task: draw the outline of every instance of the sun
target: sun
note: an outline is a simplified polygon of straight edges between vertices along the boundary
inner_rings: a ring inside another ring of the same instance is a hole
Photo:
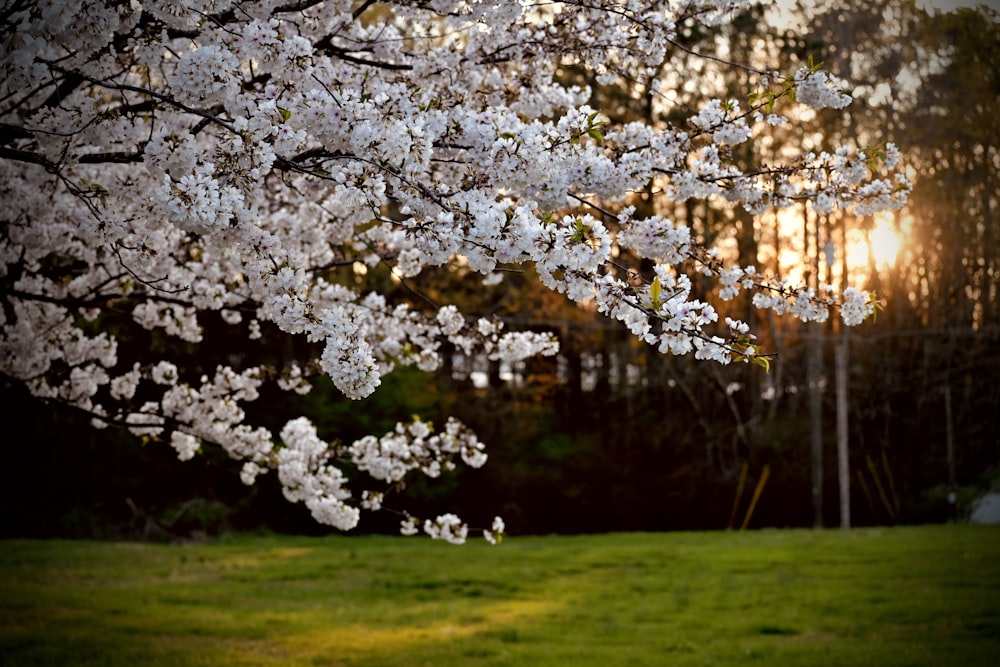
[[[877,216],[873,226],[867,233],[859,229],[853,229],[848,235],[847,253],[849,264],[853,270],[868,270],[873,262],[875,269],[883,270],[893,266],[897,261],[904,244],[904,238],[897,229],[891,216]]]
[[[878,268],[886,268],[895,264],[903,245],[903,240],[901,236],[894,228],[891,221],[881,217],[877,222],[869,237],[872,255]]]

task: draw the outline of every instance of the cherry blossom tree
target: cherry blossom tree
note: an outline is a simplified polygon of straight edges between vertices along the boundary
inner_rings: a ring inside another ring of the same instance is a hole
[[[408,365],[434,372],[446,346],[506,363],[557,352],[558,342],[547,333],[506,331],[502,321],[460,312],[454,304],[430,303],[415,292],[365,290],[364,273],[386,267],[398,286],[426,271],[472,271],[494,285],[509,271],[530,265],[547,288],[602,312],[658,351],[718,362],[769,363],[746,323],[723,315],[691,291],[692,272],[717,277],[722,300],[750,289],[755,306],[819,322],[835,308],[848,326],[864,321],[876,308],[875,295],[857,289],[809,288],[775,280],[753,266],[728,266],[687,227],[660,215],[638,215],[628,199],[641,190],[674,201],[710,197],[755,214],[807,200],[821,213],[839,207],[862,214],[903,205],[909,189],[893,145],[801,154],[784,164],[736,165],[732,147],[761,140],[803,106],[841,108],[852,102],[843,81],[816,66],[785,73],[736,64],[756,83],[743,99],[712,99],[680,125],[617,122],[590,105],[590,89],[566,83],[565,67],[660,101],[668,93],[655,73],[672,54],[719,59],[678,39],[679,30],[725,23],[749,5],[748,0],[584,1],[429,0],[397,3],[349,0],[7,0],[1,7],[0,162],[3,208],[0,232],[0,373],[44,401],[60,401],[90,415],[95,427],[119,426],[143,437],[166,438],[184,460],[211,442],[241,462],[244,483],[274,472],[290,501],[304,503],[318,521],[347,531],[414,470],[433,477],[460,463],[480,467],[486,459],[483,442],[456,420],[436,428],[418,420],[349,444],[325,441],[305,416],[289,420],[277,433],[255,424],[246,411],[266,382],[302,395],[320,373],[351,399],[369,396],[392,369]],[[234,340],[255,340],[264,332],[310,342],[313,358],[194,370],[182,350],[196,348],[213,317],[226,323]],[[191,344],[150,363],[119,364],[119,352],[139,328]],[[401,530],[462,543],[469,528],[453,513],[424,521],[404,514]],[[505,529],[499,518],[483,533],[494,542]]]

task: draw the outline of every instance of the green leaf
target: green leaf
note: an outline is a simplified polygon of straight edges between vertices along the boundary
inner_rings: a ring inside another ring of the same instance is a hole
[[[103,186],[98,183],[93,182],[81,177],[80,180],[86,188],[92,192],[99,193],[107,192]]]
[[[662,290],[662,286],[657,276],[650,285],[650,298],[655,307],[661,303]]]

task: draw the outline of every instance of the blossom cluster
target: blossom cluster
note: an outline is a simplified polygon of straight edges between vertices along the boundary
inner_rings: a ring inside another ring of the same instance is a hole
[[[434,434],[432,425],[418,420],[408,425],[398,424],[396,430],[378,439],[373,436],[367,436],[354,442],[348,449],[351,460],[361,470],[366,472],[375,479],[391,483],[401,481],[411,469],[418,469],[430,477],[438,477],[443,470],[451,470],[455,468],[454,458],[457,454],[469,467],[478,468],[486,463],[485,447],[472,432],[453,419],[449,420],[442,434]]]
[[[717,276],[723,300],[749,289],[757,306],[818,321],[838,306],[846,324],[857,324],[872,312],[874,297],[857,289],[838,294],[774,282],[751,267],[728,267],[698,242],[690,228],[660,215],[637,215],[629,200],[651,184],[670,200],[711,199],[755,213],[807,201],[821,214],[840,206],[861,215],[902,206],[909,191],[896,148],[804,152],[783,165],[755,169],[735,164],[731,149],[790,121],[772,108],[777,101],[840,109],[851,101],[840,78],[811,66],[784,78],[760,71],[761,83],[787,82],[768,98],[710,100],[680,125],[616,121],[594,108],[591,88],[564,80],[564,67],[587,71],[599,85],[625,84],[659,95],[658,68],[678,44],[679,29],[725,22],[750,5],[749,0],[524,3],[469,0],[376,3],[203,0],[134,2],[42,0],[10,7],[0,51],[0,117],[4,134],[0,163],[0,373],[44,399],[64,401],[93,415],[95,425],[122,424],[141,437],[166,437],[183,460],[211,442],[242,462],[244,482],[275,469],[289,500],[305,503],[318,520],[347,530],[357,524],[360,507],[381,507],[382,490],[351,491],[350,468],[390,486],[415,469],[433,476],[461,461],[475,467],[486,461],[482,443],[454,421],[437,434],[420,421],[340,447],[322,441],[306,418],[292,420],[277,434],[255,425],[245,408],[266,382],[298,395],[309,392],[319,371],[352,400],[376,392],[384,376],[402,365],[436,371],[446,347],[508,363],[558,352],[558,343],[546,333],[505,331],[502,322],[396,291],[367,291],[364,274],[387,267],[395,286],[435,268],[478,274],[486,285],[498,285],[506,268],[531,265],[545,287],[595,307],[659,351],[725,362],[747,357],[751,333],[693,292],[690,271]],[[233,358],[196,372],[179,353],[147,364],[118,362],[130,328],[197,346],[215,320],[251,342],[300,339],[317,351],[314,358],[277,363]],[[448,513],[422,525],[425,533],[454,543],[466,539],[468,527]],[[653,266],[650,275],[623,278],[617,264],[624,255]],[[498,518],[485,536],[497,540],[505,528]],[[408,516],[400,530],[417,533],[421,522]]]

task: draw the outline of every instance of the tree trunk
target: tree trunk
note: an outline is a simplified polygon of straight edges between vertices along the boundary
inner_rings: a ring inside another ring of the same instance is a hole
[[[809,323],[808,328],[808,346],[807,379],[810,401],[810,441],[811,463],[811,492],[814,515],[813,526],[818,529],[823,527],[823,442],[822,419],[822,390],[821,386],[822,364],[822,333],[820,323]]]
[[[838,478],[840,509],[840,528],[847,529],[851,528],[850,505],[850,477],[848,443],[848,366],[849,344],[845,333],[841,332],[836,348],[836,415]]]

